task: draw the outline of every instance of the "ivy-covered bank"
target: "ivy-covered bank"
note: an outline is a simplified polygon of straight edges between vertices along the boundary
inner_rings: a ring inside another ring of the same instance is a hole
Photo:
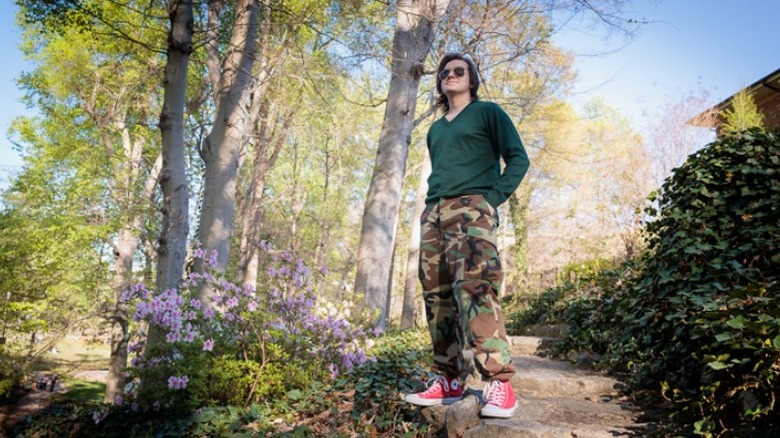
[[[516,314],[516,331],[526,322],[567,323],[571,328],[558,352],[589,351],[601,354],[601,364],[617,372],[629,372],[634,388],[651,390],[671,402],[679,433],[687,435],[768,437],[780,434],[780,280],[780,141],[776,135],[753,128],[713,142],[687,159],[651,198],[646,231],[648,249],[641,258],[604,270],[585,281],[548,291],[538,302]]]

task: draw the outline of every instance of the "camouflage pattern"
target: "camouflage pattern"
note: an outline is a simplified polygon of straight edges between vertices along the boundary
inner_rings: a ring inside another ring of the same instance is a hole
[[[497,296],[502,277],[501,265],[496,243],[498,216],[494,208],[480,195],[467,195],[454,198],[442,199],[426,208],[421,217],[421,242],[419,276],[422,284],[428,324],[434,351],[433,372],[453,377],[462,373],[466,369],[461,353],[464,348],[474,348],[474,361],[484,380],[509,379],[515,372],[510,360],[509,347],[503,316]]]

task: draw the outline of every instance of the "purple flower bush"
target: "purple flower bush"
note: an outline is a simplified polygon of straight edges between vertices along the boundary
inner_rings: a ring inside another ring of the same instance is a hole
[[[229,389],[234,395],[232,400],[242,400],[245,405],[271,393],[284,394],[297,384],[335,377],[371,360],[364,351],[370,335],[333,310],[333,304],[319,305],[310,283],[312,272],[303,261],[286,252],[271,254],[270,245],[264,242],[260,248],[267,252],[270,261],[264,276],[260,275],[258,290],[236,285],[212,270],[216,262],[216,251],[208,252],[196,244],[192,257],[204,260],[209,267],[208,271],[190,273],[179,290],[167,290],[155,295],[141,284],[134,285],[122,295],[122,300],[136,304],[133,315],[135,339],[128,349],[133,355],[129,371],[130,383],[119,399],[126,406],[142,409],[163,406],[189,408],[225,401],[223,392]],[[150,337],[157,342],[147,342]]]

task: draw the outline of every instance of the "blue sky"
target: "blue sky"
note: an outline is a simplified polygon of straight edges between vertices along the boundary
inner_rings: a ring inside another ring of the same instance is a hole
[[[575,66],[580,74],[572,101],[576,106],[598,95],[628,118],[640,132],[645,126],[649,115],[655,113],[667,103],[694,90],[709,90],[715,104],[780,67],[780,28],[777,24],[778,0],[635,0],[629,10],[632,17],[650,22],[641,26],[633,39],[627,40],[614,35],[607,39],[601,30],[576,26],[555,36],[554,42],[578,55]],[[19,101],[23,93],[16,88],[15,80],[26,67],[17,48],[21,32],[14,24],[15,6],[11,0],[0,0],[0,57],[4,64],[0,72],[0,187],[4,187],[8,176],[23,163],[12,147],[5,134],[13,117],[30,113]]]
[[[581,103],[595,96],[600,96],[632,121],[636,129],[641,130],[647,126],[649,116],[662,109],[665,105],[691,92],[709,90],[713,105],[780,68],[780,27],[777,22],[777,14],[780,3],[776,0],[637,0],[629,9],[630,17],[648,22],[640,26],[633,39],[627,40],[614,35],[605,41],[603,35],[585,30],[572,28],[553,37],[556,44],[580,55],[603,53],[596,56],[578,56],[575,64],[579,77],[575,89],[574,103]]]

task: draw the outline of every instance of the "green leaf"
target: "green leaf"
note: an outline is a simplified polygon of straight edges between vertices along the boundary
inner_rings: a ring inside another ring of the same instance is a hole
[[[715,362],[711,362],[707,364],[709,367],[715,370],[721,370],[730,367],[730,365],[728,365],[722,362],[717,361]]]
[[[741,315],[740,315],[735,318],[730,319],[726,323],[729,327],[737,329],[741,329],[745,328],[745,322],[746,322],[745,318]]]
[[[775,348],[780,349],[780,334],[773,339],[772,343]]]
[[[724,332],[716,335],[715,338],[717,341],[722,342],[728,341],[733,339],[739,335],[739,333],[729,332]]]

